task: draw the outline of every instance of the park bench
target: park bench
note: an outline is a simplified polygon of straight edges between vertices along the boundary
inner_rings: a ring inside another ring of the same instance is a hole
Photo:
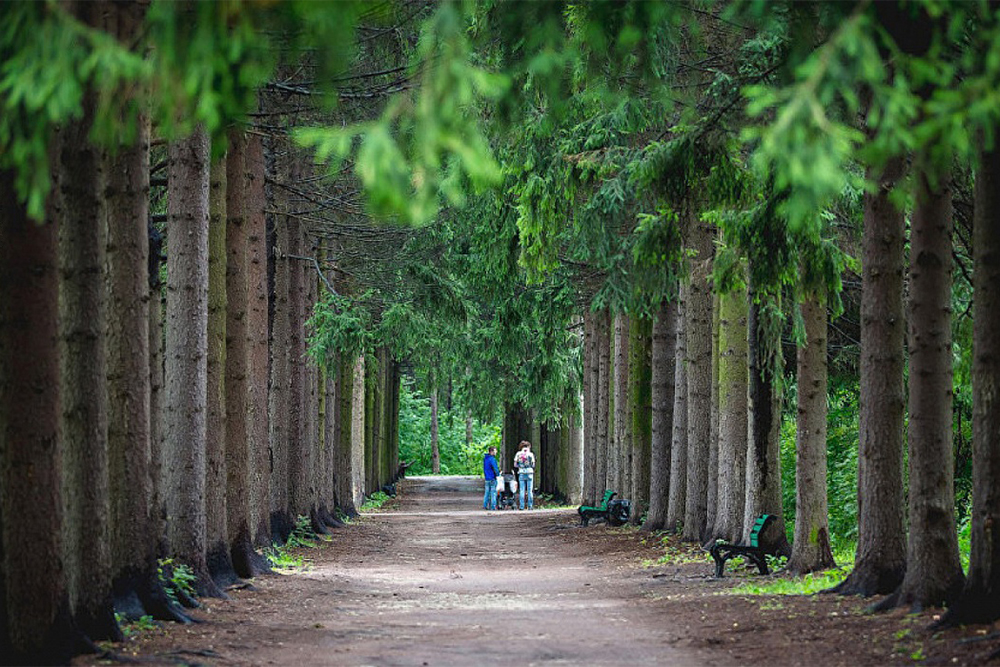
[[[762,536],[769,525],[777,518],[773,515],[763,514],[756,519],[750,533],[748,544],[731,544],[723,540],[719,540],[708,549],[715,562],[715,577],[723,577],[725,562],[731,558],[738,556],[757,565],[760,574],[767,575],[769,571],[766,559],[766,555],[779,555],[779,550],[776,545],[767,544]]]
[[[581,505],[578,509],[582,526],[588,526],[591,520],[603,520],[610,525],[619,526],[627,522],[630,514],[630,500],[613,500],[617,492],[606,490],[600,506],[591,506]]]

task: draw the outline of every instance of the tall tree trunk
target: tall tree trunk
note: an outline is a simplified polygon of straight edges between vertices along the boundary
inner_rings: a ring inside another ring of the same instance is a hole
[[[673,423],[675,358],[677,305],[676,300],[662,303],[654,318],[652,332],[651,371],[651,467],[648,516],[643,526],[646,530],[663,530],[666,526],[671,464],[671,435]]]
[[[168,265],[165,371],[165,434],[166,492],[168,540],[172,554],[192,569],[197,578],[196,591],[203,596],[224,597],[209,575],[206,558],[206,510],[205,506],[206,452],[208,270],[209,141],[204,129],[198,129],[188,138],[172,143],[169,148]]]
[[[706,509],[707,517],[706,534],[710,536],[716,534],[715,522],[717,517],[719,498],[719,452],[720,388],[719,384],[720,364],[720,298],[718,294],[713,294],[712,353],[712,366],[711,399],[708,468],[708,487]]]
[[[609,487],[608,470],[608,459],[611,451],[610,442],[611,400],[613,388],[611,373],[611,350],[612,338],[610,312],[605,308],[598,314],[596,328],[597,359],[598,363],[597,382],[597,439],[596,488],[598,497]]]
[[[251,342],[249,327],[248,254],[248,239],[249,223],[246,217],[247,184],[245,159],[246,135],[240,130],[234,129],[229,131],[229,150],[226,162],[227,185],[226,194],[226,287],[227,301],[225,338],[226,346],[225,371],[226,429],[225,433],[227,534],[231,561],[237,575],[250,578],[270,570],[253,548],[252,529],[254,516],[251,503],[253,455],[251,429],[256,427],[249,421],[249,353]]]
[[[764,295],[759,294],[753,282],[753,271],[751,266],[750,277],[747,330],[748,342],[748,445],[746,461],[746,481],[743,541],[748,541],[755,519],[763,514],[776,516],[777,534],[782,535],[781,554],[790,555],[790,546],[783,537],[786,533],[784,524],[780,458],[781,392],[775,378],[781,378],[781,317],[778,313],[777,297],[767,298],[767,305],[762,303]]]
[[[596,325],[597,315],[588,309],[584,314],[584,332],[583,431],[584,448],[583,471],[583,502],[592,504],[596,502],[597,488],[597,402],[596,398],[597,386]]]
[[[353,369],[353,388],[351,393],[352,403],[351,408],[350,447],[353,501],[356,506],[360,506],[364,499],[364,443],[365,421],[365,371],[367,364],[367,359],[365,355],[360,355],[355,358]]]
[[[280,262],[287,265],[288,284],[289,336],[288,360],[289,394],[287,406],[289,423],[286,442],[287,454],[287,504],[293,523],[298,516],[309,513],[308,483],[309,453],[306,442],[307,438],[306,416],[307,408],[305,397],[308,390],[305,374],[305,348],[303,315],[305,308],[305,280],[302,261],[291,256],[303,256],[303,232],[300,218],[290,210],[286,218],[288,239],[287,256]],[[299,170],[293,162],[290,177],[295,182]],[[289,205],[294,209],[294,201]]]
[[[256,547],[271,544],[271,471],[275,453],[271,451],[269,397],[272,386],[269,349],[270,337],[270,290],[268,273],[269,251],[266,214],[265,161],[261,136],[251,133],[247,138],[244,160],[245,207],[244,211],[247,240],[247,377],[248,388],[247,405],[247,443],[250,459],[248,463],[250,477],[249,494],[252,541]],[[266,561],[260,560],[258,565],[269,570]]]
[[[680,287],[676,315],[676,337],[674,343],[674,400],[671,445],[670,474],[667,517],[665,528],[671,531],[679,531],[683,525],[686,503],[687,477],[687,420],[688,412],[687,405],[688,389],[686,356],[686,303],[687,287],[682,283]]]
[[[106,227],[100,198],[102,160],[99,151],[89,140],[95,102],[90,93],[85,93],[82,119],[70,122],[58,135],[57,181],[62,204],[58,235],[59,241],[60,284],[59,288],[61,428],[63,463],[63,484],[65,548],[64,554],[72,610],[78,626],[93,639],[123,639],[113,613],[108,517],[110,510],[107,428],[107,362],[105,345],[106,303],[105,265],[106,249]],[[79,18],[92,25],[91,17],[84,15]]]
[[[11,662],[66,663],[75,651],[77,636],[71,617],[62,551],[62,494],[59,474],[62,462],[59,441],[60,404],[59,395],[57,228],[52,220],[42,224],[29,220],[14,190],[14,174],[0,171],[0,532],[0,554],[2,561],[0,587],[5,597],[0,615],[0,647]]]
[[[150,533],[156,544],[154,549],[158,558],[168,556],[166,519],[167,515],[165,493],[165,412],[164,335],[165,286],[160,276],[160,270],[164,257],[163,239],[151,224],[148,228],[150,261],[149,272],[150,291],[149,314],[149,339],[150,361],[149,371],[150,389],[150,473],[151,487],[150,510]]]
[[[633,484],[631,494],[632,502],[631,525],[638,525],[649,505],[652,424],[651,383],[652,323],[649,318],[634,316],[629,319],[629,349],[628,406],[627,413],[630,418],[629,429],[632,433],[630,445],[632,452],[631,460]]]
[[[144,115],[138,118],[135,145],[120,149],[106,161],[104,191],[107,199],[108,233],[108,291],[109,313],[107,322],[109,491],[110,503],[109,524],[114,608],[132,621],[148,613],[161,620],[182,620],[181,611],[165,594],[157,576],[157,549],[160,535],[154,531],[151,513],[155,512],[152,458],[150,312],[160,308],[158,284],[155,300],[150,298],[148,209],[149,205],[149,120]],[[127,44],[141,27],[144,10],[140,3],[117,4],[110,16],[110,31]]]
[[[903,346],[904,342],[903,277],[904,215],[890,199],[890,193],[904,174],[904,158],[892,158],[878,178],[879,190],[865,195],[862,252],[861,348],[859,401],[858,542],[854,570],[834,591],[841,594],[868,596],[891,593],[902,581],[906,568],[906,548],[903,509]]]
[[[687,481],[686,503],[682,538],[687,541],[703,541],[706,536],[709,444],[710,434],[712,362],[711,346],[712,308],[713,299],[710,283],[712,268],[713,236],[710,223],[702,222],[694,213],[689,213],[689,246],[695,255],[691,260],[690,286],[685,306],[686,319],[687,373],[688,392]]]
[[[238,581],[231,558],[228,539],[226,445],[227,440],[226,397],[226,337],[227,300],[226,283],[227,263],[226,248],[227,214],[226,206],[227,178],[225,156],[211,163],[209,198],[209,253],[208,324],[206,454],[206,540],[209,571],[219,587],[224,588]],[[233,187],[243,187],[238,181]]]
[[[830,546],[827,497],[827,315],[825,294],[817,291],[807,295],[801,306],[805,332],[805,343],[797,349],[797,384],[796,491],[796,518],[792,554],[787,566],[790,571],[800,574],[826,569],[835,566]]]
[[[951,320],[952,224],[950,168],[934,168],[928,160],[916,177],[916,200],[911,222],[910,267],[910,327],[909,336],[910,368],[909,393],[909,535],[906,573],[899,589],[881,604],[882,608],[908,606],[918,610],[928,607],[947,606],[958,597],[964,585],[964,576],[959,558],[954,504],[953,391]]]
[[[629,316],[619,312],[613,316],[613,338],[611,342],[613,349],[613,435],[610,439],[610,447],[608,459],[608,486],[626,498],[632,497],[631,489],[627,482],[631,477],[631,469],[626,475],[626,468],[630,465],[631,453],[631,420],[628,413],[629,405],[628,397],[629,363]]]
[[[432,455],[432,474],[440,474],[441,470],[440,463],[440,456],[438,435],[438,392],[436,378],[432,378],[430,390],[430,400],[431,418],[430,431]]]
[[[296,400],[291,385],[291,368],[294,358],[292,351],[293,305],[290,282],[292,266],[286,256],[292,244],[288,215],[279,215],[275,223],[274,234],[274,255],[281,255],[274,258],[274,309],[272,337],[270,343],[271,371],[269,405],[271,473],[271,520],[272,540],[284,543],[293,528],[293,517],[289,510],[289,443],[295,433],[291,419],[291,404]],[[285,193],[277,204],[279,210],[289,211],[291,206]]]
[[[735,543],[741,540],[743,533],[748,428],[747,423],[747,396],[748,384],[747,297],[743,287],[720,296],[718,377],[719,383],[718,501],[713,536]]]
[[[353,449],[354,397],[356,358],[341,354],[339,360],[339,385],[338,389],[339,407],[339,438],[337,462],[337,485],[338,503],[342,511],[348,516],[357,516],[355,477]]]
[[[1000,146],[981,151],[974,187],[973,270],[975,316],[973,323],[973,348],[972,371],[973,397],[973,492],[971,524],[971,546],[968,576],[962,596],[951,608],[944,619],[950,624],[988,623],[1000,617],[1000,541],[992,529],[1000,525],[1000,487],[995,483],[1000,474],[1000,365],[1000,232]]]

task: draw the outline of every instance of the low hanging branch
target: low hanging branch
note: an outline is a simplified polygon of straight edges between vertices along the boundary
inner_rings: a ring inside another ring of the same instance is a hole
[[[330,293],[334,295],[339,296],[326,277],[323,273],[321,266],[316,258],[289,254],[282,255],[288,258],[311,262],[315,268],[319,277]]]

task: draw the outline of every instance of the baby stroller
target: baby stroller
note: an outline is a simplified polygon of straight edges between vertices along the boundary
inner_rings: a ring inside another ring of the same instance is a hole
[[[515,509],[516,503],[518,484],[516,476],[512,473],[504,473],[498,478],[497,493],[498,491],[497,502],[497,510],[510,509]]]

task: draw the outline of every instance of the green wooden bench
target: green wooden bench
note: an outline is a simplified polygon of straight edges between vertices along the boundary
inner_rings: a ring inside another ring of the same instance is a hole
[[[613,500],[616,492],[606,489],[600,506],[591,506],[581,505],[578,509],[582,525],[587,526],[591,520],[597,519],[606,521],[609,525],[623,525],[628,519],[630,508],[629,501]]]
[[[767,575],[769,571],[766,560],[766,555],[777,555],[777,550],[762,541],[761,536],[768,526],[777,518],[773,515],[765,514],[756,519],[750,533],[748,544],[731,544],[722,540],[718,541],[708,550],[715,562],[715,577],[723,577],[725,562],[731,558],[739,556],[757,565],[760,574]]]

